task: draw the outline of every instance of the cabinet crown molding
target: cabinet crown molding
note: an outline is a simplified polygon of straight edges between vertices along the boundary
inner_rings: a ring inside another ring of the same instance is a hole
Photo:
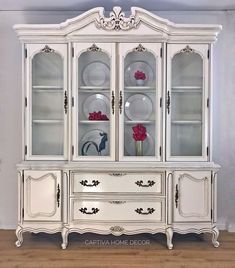
[[[222,28],[222,25],[208,24],[176,24],[166,19],[164,19],[144,9],[137,7],[132,7],[129,17],[126,17],[120,6],[115,6],[108,17],[105,16],[104,8],[100,7],[94,8],[74,18],[66,20],[66,21],[59,24],[18,24],[13,27],[21,41],[26,42],[35,40],[35,42],[44,41],[51,41],[66,42],[80,40],[89,40],[89,38],[94,38],[94,34],[97,39],[102,38],[102,40],[106,37],[107,39],[111,38],[112,40],[119,41],[131,36],[134,38],[138,39],[140,34],[142,39],[163,42],[194,42],[203,43],[214,42],[217,38],[218,34]]]

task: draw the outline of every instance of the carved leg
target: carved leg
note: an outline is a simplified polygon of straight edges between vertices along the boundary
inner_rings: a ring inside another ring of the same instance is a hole
[[[23,228],[20,226],[18,226],[16,230],[16,235],[18,240],[15,242],[15,244],[18,248],[19,247],[22,245],[23,241]]]
[[[167,228],[166,231],[167,241],[167,245],[168,249],[172,249],[173,247],[172,239],[173,237],[173,229],[171,228]]]
[[[62,234],[61,232],[62,238],[62,244],[61,245],[62,249],[66,249],[68,244],[68,239],[69,229],[65,227],[62,229]]]
[[[219,229],[218,231],[217,227],[213,227],[212,232],[212,241],[213,245],[215,248],[219,247],[218,236],[219,238]]]

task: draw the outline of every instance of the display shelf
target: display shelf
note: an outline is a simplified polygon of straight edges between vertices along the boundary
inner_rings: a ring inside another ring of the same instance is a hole
[[[177,87],[172,87],[172,92],[175,93],[201,93],[202,91],[202,87],[198,86],[175,86]]]
[[[141,91],[142,93],[143,89],[145,91],[153,91],[153,93],[156,89],[155,87],[149,86],[125,86],[125,91],[139,91],[137,92]]]
[[[131,124],[129,125],[136,124],[153,124],[156,122],[153,120],[127,120],[126,119],[125,124]]]
[[[103,86],[81,86],[80,85],[79,90],[87,90],[91,91],[96,90],[102,91],[105,90],[109,90],[110,88],[111,87]]]
[[[103,90],[91,89],[93,90],[87,89],[79,89],[79,93],[83,93],[94,94],[109,93],[111,91],[107,89]]]
[[[182,125],[193,124],[202,124],[202,121],[198,120],[174,120],[170,122],[173,124],[178,124]]]
[[[34,89],[39,89],[43,90],[54,89],[62,90],[64,88],[60,86],[52,86],[40,85],[36,85],[31,87]]]
[[[80,120],[79,123],[82,124],[96,124],[107,123],[110,121],[108,120]]]
[[[31,121],[33,122],[31,123],[38,124],[61,124],[65,122],[63,120],[51,119],[46,120],[42,119],[44,120],[39,119],[41,120],[36,119]]]

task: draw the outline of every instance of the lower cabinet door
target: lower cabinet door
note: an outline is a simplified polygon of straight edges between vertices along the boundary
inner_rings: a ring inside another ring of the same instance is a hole
[[[24,221],[61,221],[61,171],[33,171],[24,171]]]
[[[175,222],[198,222],[211,221],[211,171],[176,171],[173,173],[174,179],[174,210],[173,208]]]

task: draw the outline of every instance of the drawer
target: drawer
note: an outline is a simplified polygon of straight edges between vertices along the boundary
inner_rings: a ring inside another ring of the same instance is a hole
[[[129,221],[160,222],[164,221],[165,215],[165,200],[161,199],[152,201],[147,201],[141,202],[138,200],[91,200],[71,199],[71,221],[83,221],[81,220],[89,221]]]
[[[105,192],[122,193],[132,192],[137,193],[155,193],[160,195],[164,195],[164,180],[163,182],[164,174],[162,173],[126,173],[114,173],[110,174],[104,173],[76,173],[72,172],[71,177],[71,194],[92,192],[93,193],[103,193]]]

